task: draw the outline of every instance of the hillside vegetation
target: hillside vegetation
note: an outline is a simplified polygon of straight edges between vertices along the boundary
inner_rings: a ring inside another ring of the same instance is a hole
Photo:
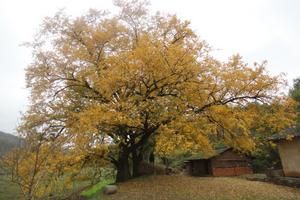
[[[21,194],[19,188],[17,184],[11,182],[10,179],[9,175],[8,175],[0,168],[0,200],[17,200],[22,199],[21,196]]]
[[[11,134],[10,134],[0,131],[0,156],[4,155],[6,153],[12,149],[19,146],[20,144],[20,138],[18,138],[18,137]]]

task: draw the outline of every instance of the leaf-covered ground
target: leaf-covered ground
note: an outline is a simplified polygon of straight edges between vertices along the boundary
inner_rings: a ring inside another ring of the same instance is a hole
[[[177,176],[152,176],[150,177],[145,177],[129,181],[125,183],[119,184],[119,189],[118,193],[110,196],[104,196],[100,199],[109,200],[300,200],[300,189],[291,188],[267,183],[243,180],[245,179],[224,177],[220,178],[205,177],[197,178],[199,177]]]

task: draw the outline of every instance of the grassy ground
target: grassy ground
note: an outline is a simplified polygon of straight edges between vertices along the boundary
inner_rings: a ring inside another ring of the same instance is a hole
[[[20,195],[18,186],[14,184],[9,181],[8,182],[8,178],[0,169],[0,200],[16,200],[20,199]]]
[[[238,178],[211,178],[213,177],[202,178],[182,176],[151,176],[151,177],[135,179],[125,183],[120,184],[118,193],[110,196],[103,196],[102,200],[182,200],[300,200],[300,189],[297,189],[260,182],[250,181]]]
[[[0,167],[0,200],[18,200],[23,199],[21,194],[18,185],[11,183],[7,174],[6,175],[4,171],[2,171]],[[113,179],[104,179],[104,180],[93,186],[85,190],[80,194],[84,196],[89,200],[97,200],[101,193],[102,195],[102,190],[104,186],[115,182],[114,181]],[[68,196],[75,191],[77,191],[81,189],[79,188],[84,188],[89,185],[90,185],[90,181],[80,180],[82,181],[73,182],[73,190],[64,191],[64,194],[60,194],[63,195]]]
[[[82,192],[81,195],[85,197],[89,200],[96,200],[101,199],[102,192],[104,187],[107,185],[114,183],[114,180],[112,179],[106,179],[102,181],[90,188]]]

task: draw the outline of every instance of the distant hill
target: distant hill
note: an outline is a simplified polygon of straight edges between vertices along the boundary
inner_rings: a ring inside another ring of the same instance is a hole
[[[20,138],[11,134],[5,133],[0,131],[0,156],[4,155],[6,153],[12,149],[20,146]]]

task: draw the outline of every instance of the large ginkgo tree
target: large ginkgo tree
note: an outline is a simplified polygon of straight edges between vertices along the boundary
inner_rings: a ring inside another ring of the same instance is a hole
[[[30,105],[19,128],[20,132],[27,137],[31,135],[40,135],[40,140],[48,144],[60,140],[62,146],[76,153],[80,152],[83,158],[95,159],[98,151],[102,158],[111,161],[117,169],[117,181],[124,181],[139,174],[139,166],[150,143],[155,153],[165,156],[177,150],[207,153],[213,152],[212,144],[216,142],[231,146],[242,151],[251,151],[256,147],[250,129],[261,116],[254,105],[265,104],[274,104],[291,105],[291,102],[278,95],[278,91],[284,83],[281,76],[270,76],[265,69],[266,63],[247,65],[238,54],[231,57],[225,62],[219,61],[211,55],[209,46],[190,28],[190,22],[182,20],[175,15],[149,14],[147,3],[138,1],[114,1],[120,11],[115,15],[102,11],[91,10],[87,15],[75,18],[70,17],[61,12],[51,18],[46,18],[39,33],[30,45],[33,49],[33,62],[26,70],[27,85],[31,92]],[[292,115],[278,115],[286,120],[264,120],[275,126],[285,127],[292,123]],[[105,149],[105,154],[98,149]]]

